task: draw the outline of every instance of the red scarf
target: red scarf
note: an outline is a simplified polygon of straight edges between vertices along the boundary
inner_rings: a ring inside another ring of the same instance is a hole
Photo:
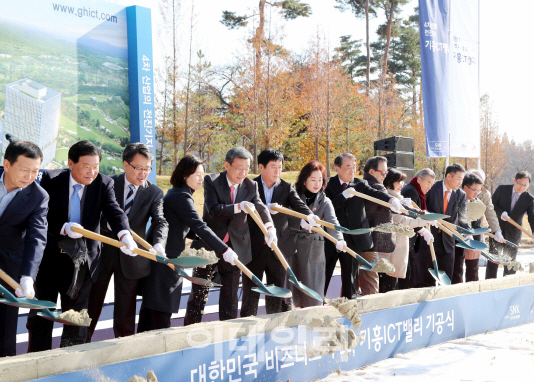
[[[413,185],[417,192],[421,200],[421,204],[420,207],[422,210],[426,210],[427,209],[426,204],[426,196],[422,191],[420,184],[417,182],[417,178],[415,177],[413,177],[410,182]]]

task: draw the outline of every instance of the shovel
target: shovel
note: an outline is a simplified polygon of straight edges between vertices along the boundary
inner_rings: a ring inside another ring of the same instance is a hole
[[[9,291],[4,287],[0,284],[0,292],[5,298],[0,300],[0,302],[5,304],[21,308],[34,309],[38,309],[55,308],[57,307],[55,303],[49,301],[41,300],[34,299],[33,296],[23,297],[16,297]],[[19,288],[22,292],[23,288],[6,273],[0,269],[0,277],[10,286],[15,289]]]
[[[434,267],[434,269],[430,268],[428,269],[430,273],[436,281],[438,284],[445,285],[451,285],[451,281],[450,279],[444,271],[440,271],[438,268],[437,259],[436,261],[435,251],[433,243],[433,239],[429,245],[431,253],[432,260]],[[428,226],[427,229],[430,230],[430,226]]]
[[[316,222],[321,225],[335,230],[341,232],[345,234],[358,235],[367,233],[372,232],[372,228],[366,228],[350,230],[344,227],[337,225],[321,220],[317,220]],[[275,211],[279,212],[306,220],[307,220],[307,216],[305,215],[284,207],[280,207],[272,206],[271,209]]]
[[[468,249],[472,249],[482,251],[489,250],[486,244],[482,242],[465,238],[455,229],[458,227],[451,223],[441,220],[437,223],[447,227],[453,234],[454,238],[459,241],[458,246],[462,248]]]
[[[181,268],[190,268],[199,267],[211,264],[209,260],[196,257],[190,257],[171,259],[162,256],[156,255],[138,248],[135,248],[133,252],[148,259],[166,264],[171,263]],[[119,248],[127,245],[121,242],[85,229],[77,227],[72,227],[72,231],[79,233],[90,239],[99,241]]]
[[[209,287],[216,286],[223,286],[221,285],[205,279],[190,276],[184,271],[179,267],[175,267],[172,263],[167,262],[166,264],[172,269],[177,272],[180,276],[190,281],[195,284]],[[137,242],[148,250],[152,249],[153,246],[137,234],[131,229],[131,233],[135,241]],[[155,256],[158,258],[156,261],[161,262],[159,263],[164,263],[164,259],[165,259],[169,259],[167,258],[157,251],[159,254]],[[163,259],[159,259],[161,257]]]
[[[515,248],[520,248],[516,244],[505,239],[505,242],[506,244]],[[491,237],[497,241],[498,241],[496,235],[493,234],[489,232],[484,233],[486,234],[490,237]]]
[[[250,289],[256,292],[275,297],[282,298],[288,298],[292,296],[292,292],[285,288],[280,287],[273,285],[264,285],[260,279],[256,276],[243,264],[236,258],[234,258],[234,262],[236,266],[254,282],[257,286]]]
[[[420,218],[428,221],[442,219],[449,217],[450,216],[442,214],[434,213],[429,213],[422,215],[418,213],[402,208],[400,212],[413,218]],[[385,207],[390,208],[393,206],[391,203],[385,202],[381,200],[353,190],[348,190],[348,192],[363,199],[376,203]]]
[[[289,281],[293,283],[297,288],[305,294],[319,301],[323,302],[323,298],[315,291],[306,286],[299,281],[298,280],[287,262],[285,258],[275,243],[272,243],[271,246],[287,273],[289,277]],[[250,217],[251,216],[262,231],[264,236],[268,236],[268,232],[263,223],[260,216],[256,210],[253,211],[247,204],[245,207]]]

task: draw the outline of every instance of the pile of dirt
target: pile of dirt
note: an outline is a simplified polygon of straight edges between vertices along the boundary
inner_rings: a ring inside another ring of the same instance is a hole
[[[181,253],[179,257],[196,257],[204,259],[209,260],[211,264],[213,264],[217,263],[219,259],[216,256],[214,251],[207,251],[207,250],[203,248],[196,250],[198,249],[187,248],[189,249],[186,249]],[[205,269],[205,266],[201,267]]]
[[[76,325],[81,326],[89,326],[91,322],[91,318],[89,317],[87,309],[84,309],[79,312],[76,311],[72,309],[62,313],[58,316],[58,319],[69,321]]]
[[[357,299],[348,299],[345,297],[340,297],[338,298],[332,299],[328,301],[327,300],[328,304],[334,307],[342,314],[350,320],[354,328],[357,329],[361,326],[361,318],[358,312],[357,307]]]
[[[467,218],[469,222],[475,221],[481,218],[484,214],[486,210],[486,206],[480,201],[476,199],[474,199],[471,201],[466,203],[467,214]]]
[[[312,345],[308,344],[306,351],[306,355],[313,357],[326,354],[333,354],[340,351],[343,353],[347,353],[358,344],[358,338],[352,329],[348,329],[344,326],[340,324],[333,318],[329,316],[325,316],[323,320],[317,318],[311,319],[313,320],[307,324],[309,328],[321,334],[320,341],[318,344],[314,343]]]
[[[384,223],[377,226],[372,229],[375,231],[390,233],[393,233],[403,235],[408,237],[409,238],[414,237],[415,233],[414,229],[408,226],[398,223],[391,222],[389,223]]]
[[[371,271],[385,273],[391,273],[395,272],[395,268],[393,264],[388,260],[384,258],[380,258],[377,262],[371,269]]]

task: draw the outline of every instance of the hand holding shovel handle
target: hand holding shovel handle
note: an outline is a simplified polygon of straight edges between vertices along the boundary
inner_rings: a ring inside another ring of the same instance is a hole
[[[508,217],[501,217],[503,220],[511,224],[524,233],[531,238],[534,239],[534,235],[531,233],[530,233],[524,228],[517,223],[512,219]]]
[[[307,221],[307,216],[287,208],[283,207],[272,206],[271,208],[272,210],[296,217]],[[316,220],[317,223],[321,225],[332,229],[336,229],[335,225],[331,223],[321,220]]]
[[[14,289],[20,289],[22,292],[23,290],[23,289],[19,283],[18,283],[6,273],[1,269],[0,270],[0,278],[8,284],[8,285]],[[33,296],[29,295],[31,296],[28,296],[29,299],[33,298]]]

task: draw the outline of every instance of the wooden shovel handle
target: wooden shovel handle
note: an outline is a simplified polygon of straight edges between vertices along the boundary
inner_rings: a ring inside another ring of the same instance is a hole
[[[279,212],[299,218],[300,218],[307,221],[307,216],[303,214],[284,207],[271,206],[271,209],[275,211]],[[335,225],[331,223],[321,220],[316,220],[317,223],[326,227],[333,229],[335,229]]]
[[[98,234],[89,230],[83,228],[75,227],[71,227],[72,232],[73,231],[81,234],[85,237],[94,240],[120,248],[127,245],[117,240],[112,239],[106,236]],[[137,248],[132,251],[136,254],[154,261],[157,261],[156,256],[149,252],[138,248]]]
[[[23,288],[12,278],[6,273],[2,270],[0,268],[0,278],[3,280],[14,289],[19,289],[23,292]]]
[[[411,203],[413,207],[419,211],[421,211],[421,208],[412,200],[411,199]]]
[[[249,269],[236,258],[234,258],[234,262],[236,266],[252,280],[253,274]]]
[[[154,247],[153,246],[137,234],[132,230],[130,231],[135,241],[137,242],[148,250],[152,249]],[[175,270],[175,268],[173,264],[167,263],[167,264],[171,269]],[[159,251],[155,251],[157,252],[163,257],[164,257]]]
[[[247,205],[245,205],[245,209],[246,209],[248,213],[253,219],[262,231],[264,235],[265,236],[269,236],[268,231],[265,227],[261,218],[259,214],[255,209],[254,211]],[[271,246],[277,256],[279,260],[282,264],[285,270],[289,269],[289,265],[280,250],[275,243],[272,243]]]
[[[502,219],[511,224],[520,230],[528,236],[533,239],[534,239],[534,236],[521,226],[512,219],[508,217],[509,218],[504,218]]]
[[[436,259],[435,251],[433,243],[433,239],[430,243],[429,248],[430,246],[431,257],[434,262]],[[430,232],[431,228],[430,229],[430,225],[431,224],[427,225],[426,229]]]
[[[439,224],[440,223],[446,227],[453,233],[460,237],[461,239],[466,240],[466,239],[456,228],[458,227],[452,223],[444,221],[445,220],[439,220]]]
[[[311,229],[315,232],[320,234],[335,244],[339,243],[338,242],[338,240],[319,227],[314,227]],[[358,255],[346,245],[344,245],[344,250],[352,256],[357,259],[358,259]]]
[[[445,232],[447,234],[452,237],[453,237],[453,233],[445,226],[441,223],[443,222],[442,220],[438,220],[437,223],[439,228]]]
[[[381,205],[385,207],[390,208],[393,206],[391,203],[382,201],[382,200],[367,195],[354,190],[346,190],[351,194],[375,203]],[[401,208],[401,213],[405,214],[409,214],[407,210],[403,208],[402,210]]]

